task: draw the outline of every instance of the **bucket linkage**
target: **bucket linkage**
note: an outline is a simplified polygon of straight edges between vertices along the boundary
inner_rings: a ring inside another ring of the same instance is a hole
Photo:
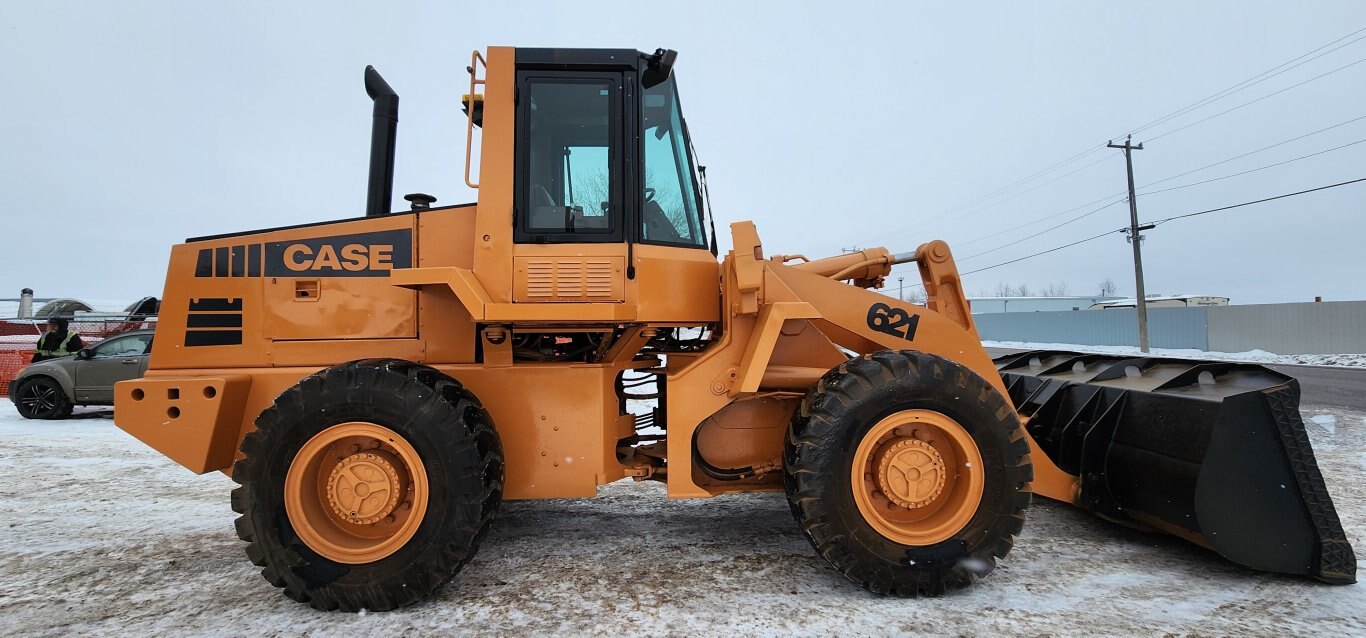
[[[1307,575],[1331,584],[1355,583],[1356,561],[1315,460],[1299,409],[1299,383],[1293,378],[1258,365],[1035,350],[994,359],[1018,413],[1041,450],[1061,469],[1081,478],[1081,490],[1075,504],[1108,519],[1137,528],[1164,531],[1213,550],[1232,561],[1258,570]]]

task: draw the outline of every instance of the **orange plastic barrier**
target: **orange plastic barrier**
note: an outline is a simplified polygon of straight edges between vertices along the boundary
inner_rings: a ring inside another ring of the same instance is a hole
[[[30,364],[44,321],[40,319],[0,319],[0,397],[8,396],[8,383],[17,377],[24,368]],[[71,320],[69,328],[81,336],[84,347],[90,347],[107,338],[132,330],[156,327],[154,322],[145,320],[131,321],[124,319],[102,320],[85,321]]]
[[[30,364],[34,351],[31,347],[23,349],[6,349],[0,350],[0,396],[8,396],[8,385],[24,368]]]

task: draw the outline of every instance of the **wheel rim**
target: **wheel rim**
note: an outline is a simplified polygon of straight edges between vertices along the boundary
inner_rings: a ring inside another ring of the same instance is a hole
[[[20,403],[25,406],[30,413],[35,414],[45,413],[54,410],[57,404],[56,390],[48,383],[39,382],[32,384],[20,399]]]
[[[328,559],[345,564],[361,564],[377,561],[394,553],[410,540],[421,524],[430,495],[425,468],[413,446],[395,431],[372,423],[348,422],[326,428],[306,442],[292,462],[286,476],[285,503],[289,519],[300,539],[311,549]]]
[[[984,489],[984,469],[980,453],[970,434],[951,417],[930,410],[905,410],[888,416],[873,426],[858,444],[851,469],[851,481],[855,502],[862,516],[879,534],[897,543],[913,546],[927,546],[949,539],[963,529],[977,511]]]

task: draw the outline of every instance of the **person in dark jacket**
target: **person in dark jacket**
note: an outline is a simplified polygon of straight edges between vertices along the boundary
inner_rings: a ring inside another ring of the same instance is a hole
[[[32,362],[36,363],[43,360],[66,356],[76,353],[84,347],[79,335],[74,332],[68,330],[68,321],[63,318],[54,318],[48,320],[45,332],[38,341]]]

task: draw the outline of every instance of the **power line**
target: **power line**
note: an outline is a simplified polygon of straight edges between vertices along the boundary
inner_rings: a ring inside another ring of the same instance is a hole
[[[1366,39],[1366,35],[1362,35],[1333,48],[1334,45],[1366,32],[1366,28],[1362,28],[1298,56],[1178,110],[1142,125],[1129,132],[1131,134],[1140,132],[1223,98],[1230,96],[1357,42]],[[945,214],[951,214],[997,195],[1075,161],[1103,147],[1091,147],[1084,151],[978,198],[949,210]]]
[[[1061,250],[1113,234],[1121,233],[1125,229],[1116,229],[1099,234],[1091,237],[1022,257],[990,266],[966,272],[959,274],[962,276],[978,273],[1008,265],[1046,254]]]
[[[1291,197],[1334,188],[1366,181],[1366,177],[1309,189],[1242,203],[1175,216],[1151,222],[1154,226],[1176,220],[1218,212]]]
[[[1178,128],[1149,139],[1146,143],[1191,127],[1282,93],[1356,65],[1362,62],[1366,62],[1366,57],[1274,92]],[[1301,139],[1366,118],[1366,116],[1361,116],[1328,127],[1274,144],[1237,156],[1175,175],[1144,185],[1145,188],[1167,181],[1238,159]],[[1060,180],[1103,161],[1105,157],[1101,159],[1064,174],[1032,188],[1015,194],[1009,197],[972,211],[966,214],[974,214],[994,207]],[[904,234],[909,228],[904,228],[884,236],[884,237]],[[943,217],[950,213],[942,214],[924,219],[921,223]],[[1069,162],[1090,153],[1090,150],[1080,155],[1074,156]],[[1347,44],[1355,42],[1362,39],[1366,39],[1365,35]],[[1164,191],[1149,191],[1154,192],[1166,192]]]
[[[880,235],[878,239],[871,239],[863,243],[870,243],[901,235],[914,230],[923,230],[928,225],[936,225],[953,218],[959,218],[989,209],[1055,182],[1100,163],[1109,157],[1108,155],[1034,187],[979,208],[958,214],[965,209],[970,208],[975,204],[991,199],[994,195],[1005,192],[1016,186],[1021,185],[1037,177],[1065,166],[1104,148],[1103,146],[1096,146],[1034,174],[972,201],[942,212],[929,216],[910,224]]]
[[[1076,206],[1047,216],[1042,218],[987,235],[980,236],[961,242],[955,242],[954,245],[959,248],[1010,232],[1017,230],[1082,209],[1123,194],[1124,193],[1115,193],[1115,194]],[[1104,207],[1112,206],[1125,200],[1119,199],[1108,204]]]
[[[1142,125],[1129,132],[1131,134],[1140,132],[1223,98],[1230,96],[1357,42],[1366,39],[1366,35],[1361,35],[1336,47],[1332,46],[1366,32],[1366,28],[1362,28],[1323,45],[1274,67],[1171,113]],[[1084,151],[968,202],[964,203],[945,212],[922,221],[926,221],[970,207],[979,202],[987,200],[998,194],[1003,193],[1073,162],[1104,147],[1090,147]],[[1281,91],[1299,86],[1295,85]],[[1317,76],[1310,81],[1324,76]],[[1175,130],[1163,135],[1176,132]]]
[[[1282,141],[1251,151],[1219,161],[1145,184],[1142,188],[1146,188],[1181,177],[1246,157],[1330,130],[1361,120],[1366,118],[1366,114],[1345,121]]]
[[[975,214],[995,207],[1077,173],[1096,165],[1112,157],[1113,156],[1107,155],[1096,160],[1046,182],[1044,182],[1024,191],[1022,191],[1006,198],[974,210],[967,211],[957,216],[960,219],[965,216]],[[936,221],[935,224],[941,224],[949,219],[944,219]],[[932,218],[928,218],[922,222],[929,222]],[[919,226],[923,229],[927,226]]]
[[[1366,114],[1326,127],[1225,159],[1145,184],[1140,188],[1144,189],[1268,150],[1361,120],[1366,118]],[[1139,192],[1140,195],[1156,194],[1222,180],[1282,165],[1334,151],[1360,143],[1359,141],[1277,163],[1221,177],[1164,189]],[[1124,194],[1122,191],[1117,193],[1032,221],[998,232],[981,236],[956,244],[959,248],[1043,222]],[[1022,241],[1036,237],[1048,231],[1043,231],[981,253],[977,253],[966,259],[997,251],[1010,246],[1016,241]],[[1093,213],[1123,201],[1122,199],[1110,203],[1101,208],[1050,228],[1052,230],[1086,217]]]
[[[1341,71],[1366,61],[1366,58],[1362,58],[1348,64],[1276,91],[1245,103],[1169,131],[1145,140],[1145,144],[1197,125],[1256,103],[1314,81]]]
[[[1362,28],[1312,50],[1200,100],[1134,129],[1135,133],[1166,122],[1203,106],[1245,90],[1366,38],[1366,28]],[[883,234],[881,238],[903,235],[913,229],[921,229],[926,222],[945,221],[954,217],[963,217],[955,214],[975,206],[1078,161],[1104,147],[1092,146],[1063,160],[969,201],[896,230]],[[1357,61],[1205,118],[1151,138],[1147,142],[1153,141],[1226,114],[1348,68],[1366,60]],[[968,214],[974,214],[999,205],[1098,164],[1103,158],[1030,189],[985,206],[971,210]],[[1188,171],[1144,186],[1150,186],[1196,171]],[[1302,138],[1295,138],[1253,152],[1258,152]],[[1322,129],[1300,137],[1304,137],[1329,129]],[[1035,221],[1044,221],[1052,216]]]
[[[1019,242],[1029,240],[1075,222],[1090,216],[1117,204],[1125,202],[1125,199],[1119,199],[1100,207],[1039,232],[1013,241],[1012,243],[1006,244],[959,259],[958,261],[964,261],[978,257],[998,251],[1014,245]]]
[[[1153,191],[1141,192],[1140,195],[1147,195],[1161,193],[1205,184],[1244,175],[1314,157],[1366,142],[1365,138],[1347,144],[1287,160],[1232,174],[1187,184]]]
[[[1366,177],[1275,196],[1232,205],[1175,216],[1151,222],[1154,226],[1176,220],[1228,210],[1311,193],[1366,181]],[[1054,252],[1104,237],[1110,235],[1124,232],[1127,228],[1122,228],[1109,231],[1046,250],[989,266],[961,273],[960,277],[990,270]]]
[[[1015,187],[1080,159],[1103,148],[1102,146],[1092,146],[1084,151],[1034,173],[968,202],[959,205],[939,215],[950,214],[969,207],[982,201],[989,199],[998,194],[1006,192]]]
[[[1298,64],[1292,64],[1357,34],[1366,33],[1366,27],[1356,31],[1283,63],[1234,85],[1141,126],[1126,134],[1136,134],[1151,127],[1164,123],[1201,107],[1252,87],[1314,60],[1366,38],[1366,34]]]

